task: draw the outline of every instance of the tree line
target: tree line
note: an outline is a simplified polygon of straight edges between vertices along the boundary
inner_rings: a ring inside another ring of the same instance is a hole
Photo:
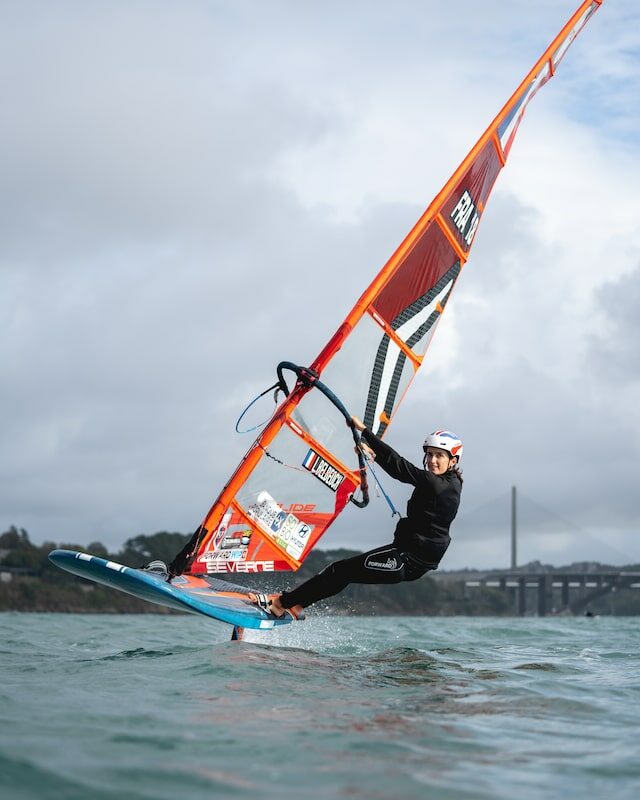
[[[85,546],[72,542],[33,544],[26,530],[12,526],[0,536],[0,571],[11,579],[0,581],[0,610],[133,613],[176,613],[162,607],[153,605],[62,571],[48,561],[48,553],[57,547],[82,551],[134,567],[138,567],[157,558],[168,563],[190,538],[185,534],[164,531],[149,535],[138,535],[127,540],[118,551],[110,551],[102,542],[94,541]],[[463,582],[446,587],[425,576],[421,581],[393,586],[352,586],[338,596],[319,604],[318,608],[339,614],[509,614],[502,593],[489,589],[480,596],[476,593],[472,601],[465,597]],[[270,592],[289,588],[312,575],[334,560],[355,555],[353,550],[316,551],[311,552],[299,571],[252,575],[233,575],[233,582]]]

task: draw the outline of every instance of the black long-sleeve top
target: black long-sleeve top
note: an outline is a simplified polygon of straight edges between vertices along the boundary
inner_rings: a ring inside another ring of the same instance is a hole
[[[449,529],[459,507],[462,484],[457,474],[452,471],[440,476],[418,467],[402,457],[388,445],[366,428],[361,436],[376,454],[376,461],[391,477],[415,487],[407,505],[406,517],[401,518],[397,525],[394,536],[394,545],[425,562],[437,565],[443,556],[450,542]]]

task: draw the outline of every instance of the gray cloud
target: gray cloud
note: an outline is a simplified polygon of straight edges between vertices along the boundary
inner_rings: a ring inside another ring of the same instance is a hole
[[[627,391],[639,388],[640,375],[638,369],[640,361],[640,266],[617,280],[605,283],[597,296],[599,323],[598,329],[590,338],[591,354],[594,367],[598,374],[626,387]]]

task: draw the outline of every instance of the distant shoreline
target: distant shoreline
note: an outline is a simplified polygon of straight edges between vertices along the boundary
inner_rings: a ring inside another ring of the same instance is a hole
[[[379,585],[351,585],[342,593],[317,606],[334,615],[375,616],[519,616],[515,592],[495,581],[488,587],[481,579],[472,590],[466,583],[471,579],[486,576],[494,572],[507,573],[514,579],[529,574],[542,575],[603,573],[622,569],[589,562],[578,563],[558,568],[534,562],[514,570],[437,570],[416,581],[389,586]],[[0,612],[104,614],[141,614],[172,615],[184,613],[153,604],[66,573],[52,565],[47,554],[58,546],[53,541],[37,547],[32,544],[26,531],[13,526],[0,536]],[[127,540],[120,551],[111,554],[100,542],[92,542],[86,547],[75,543],[58,545],[63,548],[88,552],[135,568],[156,559],[169,563],[190,537],[181,533],[160,532],[149,536],[141,535]],[[289,588],[309,578],[334,561],[352,556],[359,551],[343,549],[325,551],[317,549],[311,552],[297,572],[261,573],[257,575],[233,575],[233,582],[271,592]],[[640,615],[640,591],[631,590],[589,601],[589,610],[596,614]],[[571,608],[558,609],[561,614],[572,614]],[[627,569],[640,571],[640,565],[631,565]],[[551,602],[546,613],[555,613]]]

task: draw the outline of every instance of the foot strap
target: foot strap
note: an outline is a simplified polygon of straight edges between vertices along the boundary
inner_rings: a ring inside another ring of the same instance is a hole
[[[252,593],[251,596],[252,603],[276,619],[282,619],[283,616],[287,615],[291,617],[294,621],[303,620],[305,619],[304,611],[301,610],[297,612],[289,608],[285,608],[285,613],[279,617],[273,612],[271,602],[271,596],[261,593]]]
[[[269,596],[263,593],[252,593],[252,602],[267,613],[271,614],[270,605],[270,601]]]

